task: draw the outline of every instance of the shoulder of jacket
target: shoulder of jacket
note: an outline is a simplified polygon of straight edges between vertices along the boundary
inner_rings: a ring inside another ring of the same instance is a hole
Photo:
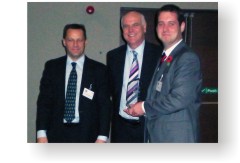
[[[96,67],[100,68],[104,68],[107,66],[105,65],[104,64],[100,62],[87,57],[86,56],[85,61],[89,62],[87,63],[89,64]]]
[[[111,55],[117,53],[121,52],[122,51],[126,50],[126,45],[122,45],[118,47],[109,51],[107,54]]]
[[[45,62],[47,63],[45,63],[46,65],[59,64],[61,62],[67,61],[66,60],[66,55],[61,57],[60,57],[52,59],[51,59]]]

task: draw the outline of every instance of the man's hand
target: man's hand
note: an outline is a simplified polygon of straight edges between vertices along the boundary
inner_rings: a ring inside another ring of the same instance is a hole
[[[144,102],[139,102],[133,105],[130,105],[130,108],[128,108],[124,110],[123,111],[132,116],[137,117],[138,117],[144,114],[142,107],[142,103]]]
[[[48,141],[47,137],[41,137],[37,139],[37,143],[48,143]]]
[[[94,142],[97,143],[105,143],[107,142],[99,139],[98,139]]]

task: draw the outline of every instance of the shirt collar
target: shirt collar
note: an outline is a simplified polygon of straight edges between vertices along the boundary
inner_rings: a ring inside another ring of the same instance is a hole
[[[169,56],[173,50],[183,39],[180,39],[178,42],[171,47],[166,50],[163,51],[163,54],[164,52],[166,56]]]
[[[67,65],[71,65],[72,62],[76,62],[77,64],[77,66],[83,67],[83,66],[85,59],[85,54],[83,54],[79,57],[81,58],[79,58],[75,61],[73,61],[67,54]]]
[[[129,54],[133,54],[132,53],[133,50],[135,51],[139,54],[143,54],[143,52],[145,44],[145,40],[143,40],[143,41],[136,49],[131,49],[131,48],[128,44],[127,47],[127,51]]]

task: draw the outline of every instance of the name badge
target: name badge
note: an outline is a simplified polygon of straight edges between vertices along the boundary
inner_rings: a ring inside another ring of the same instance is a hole
[[[161,92],[162,86],[162,81],[158,81],[156,87],[156,91]]]
[[[94,95],[94,92],[86,88],[84,88],[83,93],[82,95],[88,98],[88,99],[92,100]]]

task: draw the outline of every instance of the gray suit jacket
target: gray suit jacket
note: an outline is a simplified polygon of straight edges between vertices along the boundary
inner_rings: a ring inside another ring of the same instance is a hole
[[[200,100],[202,77],[199,58],[183,41],[169,54],[173,57],[173,59],[169,66],[166,61],[161,64],[160,69],[156,68],[155,72],[150,85],[148,89],[148,94],[144,105],[146,113],[147,121],[147,126],[150,137],[150,142],[174,142],[178,143],[187,142],[198,142],[198,118],[199,114]],[[162,87],[160,91],[156,90],[157,84],[161,77]]]

